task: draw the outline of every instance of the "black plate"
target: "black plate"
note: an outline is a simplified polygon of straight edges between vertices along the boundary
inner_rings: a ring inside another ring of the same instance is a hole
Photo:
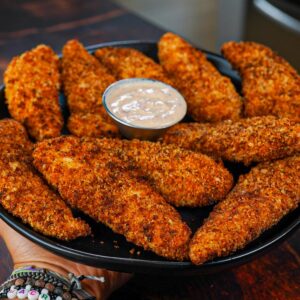
[[[3,220],[24,236],[43,247],[57,254],[78,262],[90,265],[118,271],[144,273],[165,275],[182,275],[201,274],[217,272],[224,269],[247,262],[256,256],[264,252],[276,244],[282,241],[299,227],[300,223],[299,213],[300,207],[285,217],[275,226],[266,232],[242,250],[238,251],[232,255],[223,258],[219,258],[196,267],[189,262],[183,262],[169,261],[162,258],[149,251],[145,251],[131,243],[127,242],[123,236],[113,233],[110,229],[103,225],[95,222],[88,217],[78,212],[73,212],[77,215],[88,221],[92,228],[93,233],[93,237],[80,238],[73,241],[67,242],[60,241],[52,238],[48,238],[34,231],[28,226],[23,224],[19,219],[14,217],[8,213],[0,206],[0,215]],[[157,47],[155,42],[126,41],[124,42],[119,42],[100,44],[88,47],[86,48],[92,52],[101,47],[108,46],[120,46],[132,47],[142,51],[147,55],[157,60]],[[194,231],[199,227],[212,209],[212,206],[208,207],[195,209],[183,208],[178,209],[183,218],[192,229]],[[228,62],[218,55],[205,51],[208,57],[221,72],[231,78],[238,90],[240,90],[240,81],[239,77],[231,68]],[[0,87],[0,118],[10,117],[4,102],[4,88]],[[237,179],[239,174],[249,171],[240,165],[227,164],[227,166],[234,174]],[[61,97],[61,104],[66,118],[68,117],[68,113],[63,95]],[[135,253],[131,254],[130,249],[135,249]],[[66,128],[63,133],[67,133]]]

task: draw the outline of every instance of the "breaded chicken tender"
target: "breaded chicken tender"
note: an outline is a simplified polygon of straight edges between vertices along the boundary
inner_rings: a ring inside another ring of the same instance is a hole
[[[105,47],[107,48],[102,48],[95,51],[95,55],[115,76],[119,80],[123,79],[134,78],[147,78],[161,81],[169,85],[173,85],[173,83],[167,76],[163,68],[152,59],[141,52],[135,49],[131,48],[121,48]]]
[[[18,122],[12,119],[2,119],[0,122],[0,155],[9,156],[16,158],[26,158],[30,157],[33,149],[33,144],[29,141],[27,133],[24,127]]]
[[[23,127],[15,121],[7,119],[0,121],[0,203],[5,209],[15,216],[20,218],[24,223],[28,224],[35,230],[45,235],[64,240],[70,240],[82,236],[87,236],[90,232],[90,228],[83,220],[73,218],[71,211],[60,197],[48,187],[36,173],[31,164],[31,152],[32,146]]]
[[[202,135],[206,133],[207,129],[211,126],[209,123],[198,123],[194,122],[196,123],[180,123],[173,126],[169,128],[159,140],[161,142],[167,144],[174,144],[182,148],[190,150],[194,150],[195,141],[196,141],[201,138]]]
[[[108,137],[117,135],[118,131],[117,127],[108,116],[102,105],[102,95],[106,88],[117,80],[109,72],[105,66],[103,65],[92,55],[76,40],[72,40],[67,42],[63,48],[62,67],[62,78],[64,90],[67,97],[68,105],[71,115],[68,121],[68,128],[72,134],[79,136],[95,136],[99,137],[104,136]]]
[[[191,231],[182,220],[178,212],[171,206],[143,180],[132,176],[130,172],[126,170],[125,165],[114,153],[104,150],[88,139],[79,139],[75,137],[61,137],[44,143],[39,143],[35,149],[33,156],[35,165],[38,169],[53,186],[57,188],[62,197],[74,207],[84,212],[96,220],[105,224],[117,233],[124,235],[127,240],[154,252],[169,259],[184,260],[187,256]]]
[[[5,94],[9,112],[13,118],[25,125],[30,135],[37,140],[59,136],[63,125],[63,119],[59,103],[59,95],[60,79],[58,63],[58,57],[49,46],[40,45],[35,48],[13,59],[8,66],[4,74]]]
[[[88,235],[90,231],[89,225],[79,219],[74,218],[71,211],[60,197],[47,187],[43,181],[39,177],[28,163],[21,161],[10,159],[5,159],[1,154],[0,161],[0,202],[4,208],[15,216],[20,218],[24,223],[28,224],[35,230],[45,235],[57,238],[63,240],[71,240],[79,237]]]
[[[287,118],[279,118],[272,116],[264,116],[262,117],[255,117],[241,120],[237,122],[233,122],[229,120],[216,124],[204,130],[204,127],[200,126],[197,132],[193,131],[193,141],[189,140],[189,149],[203,153],[213,157],[236,162],[243,162],[246,166],[253,162],[260,162],[274,160],[282,158],[296,154],[300,152],[300,124],[293,121]],[[183,124],[177,132],[185,130],[183,135],[178,135],[173,136],[172,130],[164,136],[163,141],[168,142],[174,142],[179,145],[183,143],[182,139],[188,134],[188,124],[185,128]]]
[[[215,258],[228,255],[237,250],[242,248],[250,242],[258,237],[263,232],[279,222],[284,216],[298,206],[300,201],[300,156],[293,157],[269,163],[270,162],[260,164],[252,169],[249,174],[241,176],[236,186],[226,199],[215,206],[209,216],[195,234],[190,245],[190,257],[193,263],[198,265]]]
[[[159,51],[158,53],[160,62],[175,85],[185,98],[188,105],[188,113],[192,116],[195,121],[202,122],[215,122],[227,119],[235,120],[240,118],[242,102],[232,83],[229,78],[222,76],[214,66],[208,61],[203,53],[192,46],[180,37],[170,32],[163,35],[158,43]]]
[[[251,117],[251,116],[272,115],[292,118],[299,122],[300,120],[300,77],[296,70],[286,61],[269,48],[265,46],[252,42],[228,42],[223,45],[222,52],[226,59],[240,72],[242,79],[242,91],[244,96],[245,110],[245,115]]]
[[[89,113],[98,107],[101,107],[102,103],[102,94],[109,85],[116,81],[115,77],[111,75],[107,68],[96,59],[93,55],[89,53],[79,41],[75,40],[70,40],[64,45],[62,53],[63,53],[61,65],[62,65],[62,78],[64,90],[67,96],[69,109],[73,113],[78,112],[82,113],[85,112]]]
[[[148,181],[170,204],[177,206],[184,206],[197,207],[211,204],[224,198],[229,192],[233,184],[233,179],[231,174],[224,167],[205,155],[181,149],[174,145],[162,145],[158,143],[136,140],[131,141],[112,139],[99,139],[93,141],[100,149],[116,152],[118,156],[132,167],[138,167],[137,173]]]
[[[79,113],[71,114],[68,120],[68,128],[72,134],[78,137],[119,137],[120,135],[119,131],[116,125],[112,121],[108,114],[106,112],[103,106],[100,107],[92,113]]]

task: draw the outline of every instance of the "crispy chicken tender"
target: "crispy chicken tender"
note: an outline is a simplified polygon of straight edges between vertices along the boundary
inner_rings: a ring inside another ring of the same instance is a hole
[[[60,78],[58,64],[58,58],[51,48],[44,45],[40,45],[30,51],[24,53],[20,56],[13,59],[8,66],[4,74],[5,94],[9,112],[13,118],[25,125],[30,135],[37,140],[59,136],[63,125],[63,119],[59,103],[59,96]]]
[[[162,145],[158,143],[136,140],[131,141],[112,139],[100,139],[93,142],[101,149],[116,152],[118,156],[132,167],[138,167],[137,173],[144,178],[171,204],[177,206],[184,206],[197,207],[211,204],[224,198],[229,192],[233,184],[233,179],[231,174],[224,167],[205,155],[181,149],[174,145]]]
[[[86,223],[79,219],[75,219],[72,215],[71,211],[60,197],[48,187],[36,173],[31,164],[31,155],[32,146],[23,127],[15,121],[7,119],[0,121],[0,202],[3,207],[15,216],[19,217],[24,223],[28,224],[35,230],[49,236],[64,240],[70,240],[81,236],[85,236],[90,233],[90,228]]]
[[[300,201],[300,156],[295,156],[290,158],[269,163],[270,162],[260,164],[252,169],[249,174],[241,176],[236,186],[226,199],[215,206],[209,216],[195,234],[190,245],[190,258],[194,264],[201,264],[216,257],[225,256],[243,247],[250,242],[255,239],[263,232],[277,223],[289,212],[297,207]]]
[[[190,150],[194,150],[194,145],[196,140],[197,141],[202,135],[206,133],[207,129],[211,126],[209,123],[198,123],[194,122],[196,123],[180,123],[173,126],[169,128],[159,140],[161,142],[167,144],[174,144],[182,148]]]
[[[100,107],[93,112],[81,113],[75,113],[70,115],[67,126],[70,133],[78,137],[119,137],[120,135],[118,127],[113,122],[109,117],[104,109]]]
[[[117,80],[109,72],[105,66],[103,65],[92,55],[76,40],[72,40],[67,42],[63,48],[62,67],[62,78],[65,95],[66,94],[71,115],[68,121],[68,128],[72,134],[79,136],[108,136],[116,136],[118,131],[117,127],[107,115],[106,111],[102,108],[102,95],[106,88]]]
[[[163,35],[158,43],[159,51],[158,53],[161,64],[167,72],[168,75],[174,83],[176,88],[183,94],[188,105],[188,113],[192,116],[195,121],[202,122],[214,122],[229,119],[235,120],[240,118],[242,102],[232,83],[229,78],[221,75],[217,70],[206,58],[202,52],[193,47],[180,37],[170,32]]]
[[[169,259],[183,260],[187,257],[188,247],[191,232],[187,225],[182,221],[178,212],[171,206],[143,180],[132,176],[130,172],[126,170],[126,164],[122,161],[112,152],[105,151],[91,140],[72,137],[61,137],[47,142],[38,144],[34,152],[34,164],[52,185],[57,188],[62,197],[74,207],[84,212],[96,220],[104,223],[117,233],[124,235],[127,240],[154,252]]]
[[[62,78],[64,90],[68,98],[68,105],[71,112],[92,112],[96,107],[100,107],[102,104],[102,94],[109,85],[116,81],[115,77],[108,71],[106,67],[97,60],[94,56],[89,53],[79,41],[75,40],[70,40],[64,45],[62,53],[63,53],[62,62]]]
[[[204,153],[210,156],[236,162],[242,162],[247,165],[253,162],[260,162],[274,160],[282,158],[296,154],[300,152],[300,124],[293,121],[287,118],[279,118],[272,116],[265,116],[261,117],[255,117],[241,120],[237,122],[233,122],[229,120],[216,124],[206,129],[200,125],[190,138],[188,148],[197,151]],[[178,130],[174,138],[172,130],[163,137],[163,142],[174,142],[179,145],[186,142],[182,141],[188,134],[188,126],[183,125]],[[183,131],[182,136],[178,133]]]
[[[71,114],[68,121],[68,128],[72,134],[78,137],[119,137],[120,135],[119,131],[116,125],[112,123],[111,119],[105,111],[104,107],[100,107],[92,113],[79,113]]]
[[[170,85],[173,85],[173,83],[167,76],[165,72],[162,67],[149,57],[145,55],[141,52],[135,49],[131,48],[121,48],[105,47],[107,48],[102,48],[95,51],[95,56],[114,74],[117,79],[140,78],[147,78],[161,81]]]
[[[0,155],[6,156],[11,156],[15,158],[26,158],[30,157],[33,147],[32,143],[29,141],[27,133],[24,127],[18,122],[12,119],[2,119],[0,122]]]
[[[270,115],[293,118],[299,122],[300,120],[300,77],[297,72],[290,64],[267,47],[253,42],[228,42],[223,45],[222,52],[225,57],[240,73],[243,79],[242,84],[242,90],[245,102],[245,115],[250,117],[253,116]]]

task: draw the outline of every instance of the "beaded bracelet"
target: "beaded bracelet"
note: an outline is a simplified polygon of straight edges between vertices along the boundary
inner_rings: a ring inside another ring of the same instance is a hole
[[[69,278],[68,279],[55,272],[49,270],[37,268],[30,266],[18,269],[13,272],[7,281],[0,286],[0,298],[17,299],[42,300],[95,300],[95,298],[82,289],[80,281],[84,279],[88,279],[97,280],[103,283],[105,281],[104,277],[88,276],[83,275],[79,276],[69,273]]]

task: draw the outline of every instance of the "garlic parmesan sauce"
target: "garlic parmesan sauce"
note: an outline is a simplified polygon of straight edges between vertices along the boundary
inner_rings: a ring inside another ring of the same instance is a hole
[[[178,122],[186,115],[187,105],[182,95],[177,90],[162,82],[148,79],[131,79],[129,80],[120,81],[108,88],[105,101],[108,109],[113,114],[119,119],[134,126],[148,128],[165,128]]]

